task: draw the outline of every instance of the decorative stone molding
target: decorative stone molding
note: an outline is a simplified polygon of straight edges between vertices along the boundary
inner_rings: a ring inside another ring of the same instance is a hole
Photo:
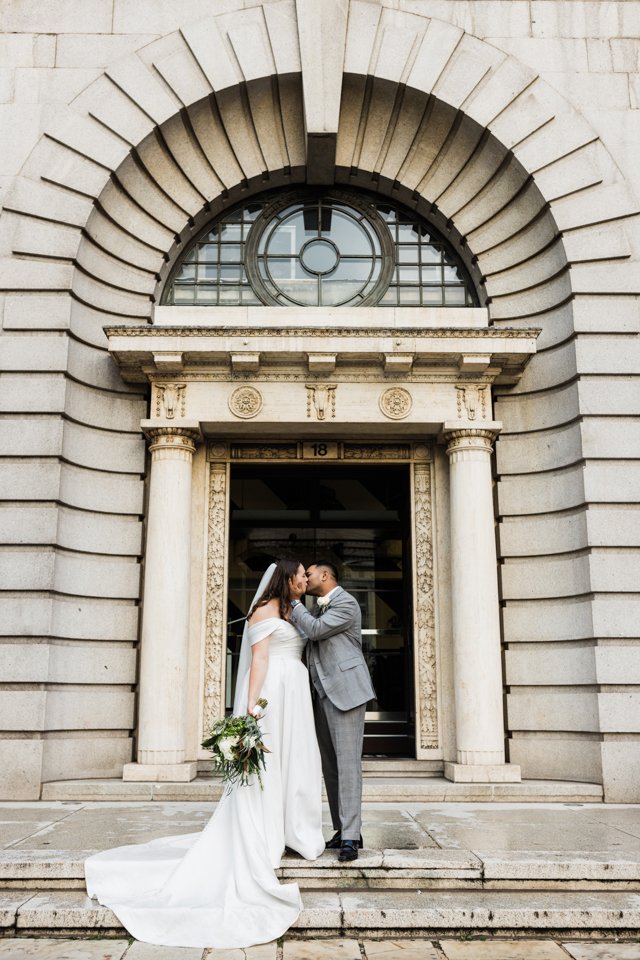
[[[250,419],[258,415],[263,406],[263,399],[259,390],[251,386],[245,386],[235,389],[231,394],[228,402],[231,412],[236,416],[243,419]]]
[[[336,396],[337,384],[333,383],[306,383],[307,397],[306,408],[307,418],[312,418],[312,409],[315,413],[316,419],[322,421],[326,419],[334,419],[336,414]]]
[[[163,412],[166,419],[174,419],[177,412],[180,417],[185,417],[186,411],[186,395],[187,383],[163,383],[161,384],[155,383],[155,413],[156,417],[161,417]]]
[[[211,463],[209,470],[208,535],[206,589],[203,715],[203,730],[208,731],[216,720],[224,714],[224,704],[225,660],[223,656],[226,638],[226,590],[228,507],[228,495],[227,464]]]
[[[375,460],[409,460],[411,457],[411,449],[409,444],[368,444],[345,443],[343,446],[343,458],[346,460],[362,460],[366,461]]]
[[[403,419],[410,413],[413,403],[411,394],[405,389],[401,387],[392,387],[383,391],[379,398],[379,406],[383,414],[391,419]]]
[[[420,751],[439,747],[438,722],[434,579],[433,542],[433,518],[431,468],[431,463],[415,463],[413,476],[414,514],[414,553],[415,563],[414,620],[416,679],[417,693],[416,700],[418,717],[417,736]]]
[[[199,427],[193,426],[151,426],[151,421],[146,421],[142,428],[150,442],[149,449],[152,455],[152,461],[160,459],[180,459],[191,460],[196,448],[196,443],[200,437]]]
[[[495,423],[491,428],[473,428],[445,429],[444,436],[447,443],[446,451],[452,462],[463,459],[478,452],[490,455],[493,448],[493,443],[501,428]]]
[[[456,384],[457,400],[457,409],[459,419],[467,419],[471,421],[478,419],[482,421],[486,420],[488,412],[487,407],[488,393],[486,384]]]

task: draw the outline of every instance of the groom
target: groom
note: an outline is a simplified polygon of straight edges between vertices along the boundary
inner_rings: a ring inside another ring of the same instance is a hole
[[[356,860],[361,847],[362,755],[366,702],[376,697],[362,652],[361,611],[355,598],[338,585],[338,572],[330,561],[319,560],[307,568],[307,593],[318,598],[310,613],[299,599],[292,600],[290,620],[308,637],[306,655],[312,686],[315,720],[324,776],[335,835],[326,845],[330,849],[341,849],[338,858],[341,862]]]

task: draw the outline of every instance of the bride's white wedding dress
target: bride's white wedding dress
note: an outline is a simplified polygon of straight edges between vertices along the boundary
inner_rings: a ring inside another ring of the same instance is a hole
[[[269,703],[261,723],[265,744],[272,752],[266,756],[262,791],[257,779],[247,786],[237,786],[224,796],[203,832],[155,840],[145,844],[125,846],[98,853],[85,862],[86,881],[89,894],[108,906],[136,939],[159,945],[227,948],[242,947],[274,940],[291,927],[302,907],[297,883],[280,884],[273,870],[278,867],[285,845],[308,859],[317,859],[324,849],[321,821],[321,765],[314,724],[307,669],[301,660],[304,641],[291,623],[272,617],[247,628],[251,645],[270,635],[268,670],[261,694]],[[242,679],[236,702],[247,703],[249,673]]]

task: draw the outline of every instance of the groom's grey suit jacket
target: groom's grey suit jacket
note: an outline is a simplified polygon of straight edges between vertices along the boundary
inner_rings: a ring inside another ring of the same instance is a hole
[[[356,599],[339,586],[333,594],[329,604],[321,613],[317,603],[310,613],[302,603],[294,607],[289,618],[308,638],[305,654],[308,665],[314,664],[323,689],[329,699],[339,710],[349,710],[376,697],[362,651],[361,612]]]

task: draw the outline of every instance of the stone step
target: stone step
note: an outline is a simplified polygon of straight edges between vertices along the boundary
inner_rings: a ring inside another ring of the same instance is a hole
[[[598,784],[563,781],[530,780],[519,783],[490,784],[486,783],[454,783],[442,777],[406,777],[395,774],[388,777],[369,776],[364,779],[363,802],[398,802],[402,803],[443,802],[559,802],[600,803],[603,798],[602,786]],[[218,779],[210,777],[198,777],[189,783],[149,782],[125,782],[119,779],[53,781],[43,785],[41,800],[46,801],[190,801],[215,801],[222,795],[222,785]]]
[[[284,856],[277,874],[283,880],[296,880],[304,889],[358,890],[395,889],[414,890],[425,889],[528,890],[545,889],[597,891],[640,890],[640,851],[612,851],[573,853],[553,851],[472,851],[450,848],[429,847],[416,849],[362,850],[356,864],[339,865],[334,851],[327,851],[317,861],[306,861],[295,855]],[[11,849],[0,852],[0,886],[7,890],[58,890],[84,889],[84,860],[96,850],[32,850]]]
[[[443,891],[425,890],[311,891],[302,889],[303,910],[294,927],[299,934],[374,936],[394,931],[432,938],[457,932],[523,936],[543,932],[560,936],[584,936],[587,931],[615,932],[616,936],[636,935],[640,927],[640,899],[637,894],[625,892],[503,891]],[[0,890],[0,928],[3,936],[87,935],[92,934],[122,936],[122,927],[113,913],[79,891],[21,891]]]
[[[370,777],[399,778],[443,778],[443,760],[422,760],[407,758],[368,758],[364,757],[362,763],[363,776],[365,780]],[[215,778],[213,760],[200,760],[197,765],[199,777]]]

